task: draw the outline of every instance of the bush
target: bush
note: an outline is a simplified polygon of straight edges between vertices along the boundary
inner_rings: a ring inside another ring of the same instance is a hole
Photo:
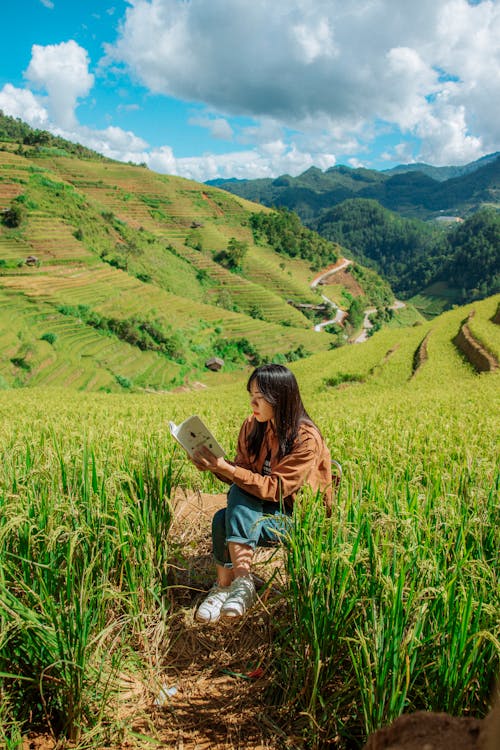
[[[364,318],[365,299],[359,297],[355,297],[352,301],[349,307],[348,316],[348,320],[350,324],[354,330],[358,329],[362,325]]]
[[[57,339],[57,335],[55,333],[51,332],[47,332],[40,336],[41,340],[46,341],[50,344],[53,345]]]
[[[13,202],[9,208],[3,212],[2,222],[6,227],[11,228],[16,228],[20,226],[24,218],[24,212],[23,208],[21,204],[17,202]]]
[[[364,376],[360,375],[361,374],[339,372],[332,377],[324,380],[325,385],[329,387],[336,387],[340,385],[345,383],[349,383],[364,382]]]
[[[14,366],[27,371],[31,371],[31,366],[26,360],[24,357],[13,357],[10,361]]]
[[[242,263],[248,249],[248,243],[236,240],[233,236],[229,241],[226,250],[222,250],[214,255],[214,260],[229,270],[236,271],[241,269]]]
[[[286,352],[284,356],[287,362],[291,362],[299,360],[308,357],[312,353],[305,349],[301,343],[296,349]]]
[[[265,319],[264,313],[260,305],[253,303],[250,308],[249,310],[249,314],[251,318],[263,320]]]
[[[101,259],[105,262],[114,267],[120,270],[128,270],[128,261],[126,257],[122,254],[118,253],[114,254],[107,254],[105,253],[101,255]]]
[[[116,380],[119,385],[123,388],[128,390],[133,386],[132,381],[126,377],[119,375],[115,375]]]

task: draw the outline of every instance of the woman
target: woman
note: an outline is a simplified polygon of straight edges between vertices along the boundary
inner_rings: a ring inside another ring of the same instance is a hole
[[[196,612],[196,620],[203,622],[217,622],[221,617],[232,618],[242,616],[256,599],[255,587],[250,573],[255,547],[268,545],[278,541],[286,528],[287,517],[291,515],[296,494],[306,484],[314,490],[322,490],[328,509],[331,505],[331,458],[321,434],[305,410],[294,374],[286,367],[276,364],[259,366],[251,375],[247,385],[252,413],[244,422],[239,435],[236,458],[233,463],[215,456],[204,447],[194,454],[193,461],[199,470],[211,472],[230,485],[227,507],[216,512],[212,525],[212,542],[218,580]]]

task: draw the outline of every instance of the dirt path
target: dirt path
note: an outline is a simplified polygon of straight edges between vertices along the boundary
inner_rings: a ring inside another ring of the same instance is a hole
[[[272,656],[273,626],[272,611],[283,606],[274,589],[267,589],[261,585],[281,564],[278,556],[270,562],[262,559],[254,566],[260,601],[246,617],[234,624],[201,625],[193,619],[196,606],[213,582],[214,573],[210,547],[210,526],[213,512],[226,504],[226,495],[206,495],[195,493],[177,500],[172,538],[179,540],[186,555],[176,568],[172,590],[173,620],[168,625],[168,639],[158,646],[157,683],[144,701],[144,709],[134,728],[158,739],[163,747],[191,750],[276,750],[283,745],[271,706],[266,705],[266,693],[270,679],[268,668]]]
[[[369,338],[368,334],[368,330],[374,327],[370,320],[370,316],[378,310],[374,307],[370,307],[372,308],[367,308],[364,312],[364,318],[362,326],[362,331],[356,338],[353,343],[361,343],[365,341]],[[401,309],[405,307],[405,305],[402,301],[396,300],[394,304],[387,308],[393,310]]]
[[[316,288],[316,286],[324,284],[329,277],[351,265],[352,261],[346,258],[340,258],[335,264],[329,267],[320,273],[311,283],[311,288]]]

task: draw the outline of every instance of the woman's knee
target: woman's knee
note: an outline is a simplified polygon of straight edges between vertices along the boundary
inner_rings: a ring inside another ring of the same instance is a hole
[[[250,495],[234,485],[233,485],[228,494],[228,501],[225,516],[226,539],[230,541],[235,541],[253,546],[256,544],[259,534],[259,526],[263,517],[263,501]]]

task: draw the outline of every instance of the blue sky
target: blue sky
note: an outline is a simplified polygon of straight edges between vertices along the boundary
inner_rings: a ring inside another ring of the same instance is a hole
[[[285,173],[296,175],[313,165],[325,169],[336,164],[384,169],[399,163],[422,161],[436,165],[467,163],[500,148],[500,0],[370,0],[180,0],[84,0],[17,0],[2,7],[0,90],[0,109],[38,128],[47,129],[117,159],[148,164],[151,169],[203,181],[217,177],[273,177]]]

